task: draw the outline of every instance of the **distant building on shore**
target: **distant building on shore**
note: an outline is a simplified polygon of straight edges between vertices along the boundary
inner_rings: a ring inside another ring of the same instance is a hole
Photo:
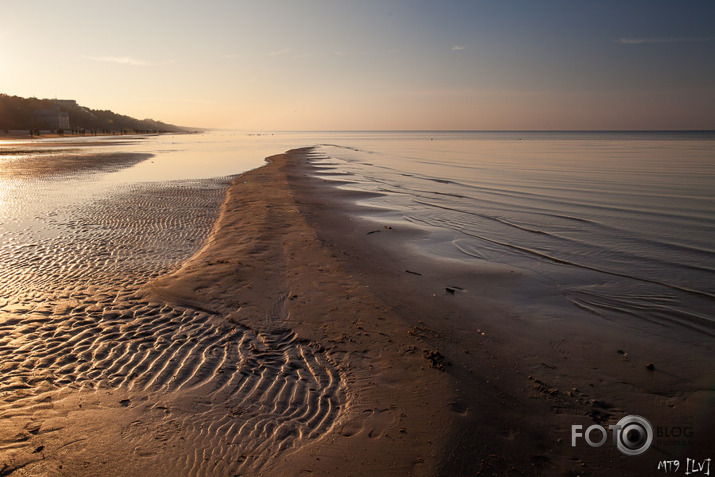
[[[52,130],[60,130],[69,129],[70,127],[69,113],[60,110],[58,106],[52,109],[43,109],[35,110],[33,114],[37,122]]]
[[[57,106],[62,108],[66,108],[79,107],[79,106],[76,101],[77,100],[62,100],[56,99],[52,102]]]

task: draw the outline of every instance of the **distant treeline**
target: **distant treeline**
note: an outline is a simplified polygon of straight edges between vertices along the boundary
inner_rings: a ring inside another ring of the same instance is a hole
[[[71,100],[57,100],[30,98],[25,98],[0,94],[0,130],[26,130],[59,129],[64,128],[50,125],[47,120],[49,110],[66,117],[65,112],[69,117],[69,129],[74,130],[105,132],[172,132],[185,131],[185,128],[149,119],[139,120],[131,117],[118,114],[108,110],[94,110],[83,107]]]

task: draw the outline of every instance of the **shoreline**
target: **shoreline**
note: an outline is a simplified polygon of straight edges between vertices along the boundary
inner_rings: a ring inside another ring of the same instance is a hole
[[[150,283],[145,289],[148,297],[224,315],[230,321],[260,332],[290,330],[315,349],[325,353],[337,367],[345,386],[346,400],[334,425],[321,437],[277,456],[267,467],[266,475],[342,475],[374,473],[381,475],[436,475],[450,451],[445,445],[453,416],[454,393],[437,355],[429,358],[429,345],[412,331],[410,326],[356,277],[345,271],[332,252],[321,243],[299,209],[286,171],[304,150],[268,158],[268,164],[238,177],[231,186],[213,233],[203,249],[174,273]]]
[[[383,443],[373,439],[370,420],[363,422],[356,413],[343,416],[331,433],[308,447],[336,464],[336,455],[363,449],[343,471],[379,471],[384,474],[459,475],[475,471],[508,472],[512,468],[525,475],[571,472],[605,475],[622,468],[636,475],[645,474],[679,450],[656,446],[641,458],[626,457],[612,448],[570,447],[571,425],[612,424],[630,413],[649,416],[654,425],[691,426],[698,430],[690,454],[701,459],[713,435],[713,415],[697,422],[713,393],[708,390],[708,371],[714,359],[704,350],[690,350],[683,344],[655,336],[643,336],[623,325],[538,317],[533,322],[508,307],[508,289],[525,283],[500,266],[478,270],[453,265],[441,274],[439,265],[405,253],[401,244],[415,233],[358,218],[370,210],[355,204],[364,194],[336,189],[336,183],[314,177],[317,167],[310,164],[310,147],[267,158],[267,166],[240,175],[230,188],[218,223],[206,247],[174,274],[151,284],[152,295],[187,306],[207,306],[234,321],[261,329],[287,326],[341,362],[353,410],[396,409]],[[296,462],[305,463],[305,451],[280,458],[275,469],[293,469]],[[464,293],[449,292],[448,287],[462,283]],[[318,464],[310,471],[329,474],[327,467]],[[658,363],[655,372],[645,368],[650,361]],[[386,402],[382,388],[395,397]],[[406,399],[411,394],[421,394],[417,400]]]
[[[480,469],[501,473],[513,467],[525,475],[562,474],[606,475],[624,469],[635,475],[651,475],[660,461],[678,457],[706,459],[715,439],[715,417],[711,404],[715,396],[712,386],[715,363],[707,337],[682,328],[668,334],[648,332],[649,324],[617,323],[598,318],[573,307],[573,314],[563,315],[560,305],[538,311],[513,302],[510,291],[520,287],[537,293],[529,278],[498,264],[470,265],[434,259],[409,252],[409,244],[419,236],[414,230],[400,230],[401,225],[375,222],[381,210],[355,204],[360,194],[338,190],[333,182],[303,179],[316,171],[308,162],[294,166],[293,183],[303,210],[323,243],[339,249],[344,267],[363,278],[379,295],[405,318],[420,314],[419,326],[427,331],[433,345],[453,364],[446,369],[467,412],[457,420],[449,446],[456,455],[445,465],[446,475]],[[621,454],[613,447],[570,446],[572,425],[613,424],[626,415],[645,415],[656,429],[689,428],[696,434],[683,446],[671,446],[656,438],[650,450],[637,458]],[[690,345],[697,340],[702,346]]]
[[[202,132],[200,131],[182,131],[152,132],[138,133],[140,132],[123,133],[119,132],[88,134],[73,134],[69,132],[65,134],[59,134],[51,132],[47,132],[36,135],[30,135],[28,131],[24,131],[24,134],[14,132],[6,134],[0,132],[0,145],[10,141],[14,141],[18,142],[12,146],[33,142],[34,145],[43,145],[43,143],[53,145],[61,144],[61,141],[44,141],[47,140],[67,140],[70,145],[73,140],[82,139],[97,139],[99,140],[111,138],[119,139],[140,138],[144,138],[157,136],[195,134]],[[87,143],[83,143],[80,145],[87,145]]]

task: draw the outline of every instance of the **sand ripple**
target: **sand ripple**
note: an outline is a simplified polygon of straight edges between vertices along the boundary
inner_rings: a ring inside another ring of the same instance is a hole
[[[22,232],[12,241],[4,241],[0,253],[0,282],[0,422],[0,475],[12,475],[42,464],[43,459],[67,452],[65,464],[95,445],[87,428],[101,438],[103,421],[117,423],[121,437],[116,446],[136,454],[138,468],[151,468],[153,457],[162,465],[158,475],[222,475],[246,468],[259,469],[279,453],[320,436],[335,423],[347,398],[344,383],[331,359],[317,345],[300,339],[289,329],[260,332],[229,322],[212,312],[145,301],[138,289],[150,279],[171,270],[197,250],[213,225],[227,182],[206,182],[157,187],[142,186],[121,197],[93,203],[47,222],[54,233]],[[70,408],[65,404],[78,396],[85,402],[94,402],[89,426],[77,415],[79,407]],[[173,468],[167,468],[166,452],[175,454]],[[117,417],[122,410],[133,419]]]
[[[13,300],[32,292],[51,294],[64,287],[81,290],[93,284],[120,289],[140,283],[166,272],[196,251],[208,234],[218,214],[218,210],[228,181],[186,181],[159,188],[155,185],[136,186],[117,195],[68,210],[52,211],[37,224],[7,233],[0,244],[0,280],[3,284],[2,297]]]
[[[219,317],[204,312],[142,301],[136,297],[106,297],[105,305],[81,303],[66,305],[65,314],[59,315],[41,305],[33,309],[21,309],[11,306],[0,311],[0,419],[29,418],[34,422],[33,406],[59,391],[76,390],[93,392],[108,389],[126,390],[129,402],[142,399],[161,400],[165,409],[181,406],[188,396],[201,404],[201,412],[176,412],[182,439],[200,454],[190,455],[178,465],[177,472],[210,475],[247,465],[255,469],[278,452],[295,446],[299,441],[317,437],[333,424],[344,400],[344,388],[341,379],[329,358],[289,330],[260,334],[239,325],[230,325]],[[132,437],[140,446],[145,437],[139,433]],[[209,463],[203,457],[204,450],[209,452]]]

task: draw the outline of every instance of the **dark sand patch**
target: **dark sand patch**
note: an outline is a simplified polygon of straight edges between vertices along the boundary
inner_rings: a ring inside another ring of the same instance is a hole
[[[455,393],[450,407],[456,415],[447,433],[447,450],[439,470],[444,475],[471,475],[475,472],[522,475],[653,475],[660,459],[708,458],[715,438],[713,341],[707,336],[682,328],[650,334],[648,326],[599,320],[577,309],[564,315],[563,297],[553,296],[554,307],[526,314],[512,304],[510,289],[532,287],[529,277],[501,265],[477,261],[436,260],[413,252],[408,244],[421,236],[420,230],[379,220],[382,211],[356,205],[357,199],[370,197],[359,192],[337,189],[334,184],[313,176],[326,171],[311,165],[310,154],[285,168],[300,209],[322,243],[335,256],[343,269],[357,277],[409,324],[411,333],[424,339],[432,349],[424,356],[444,367]],[[695,436],[684,445],[670,445],[662,438],[640,457],[624,456],[611,445],[593,449],[583,442],[571,448],[571,425],[613,424],[630,413],[646,416],[654,427],[691,427]]]

